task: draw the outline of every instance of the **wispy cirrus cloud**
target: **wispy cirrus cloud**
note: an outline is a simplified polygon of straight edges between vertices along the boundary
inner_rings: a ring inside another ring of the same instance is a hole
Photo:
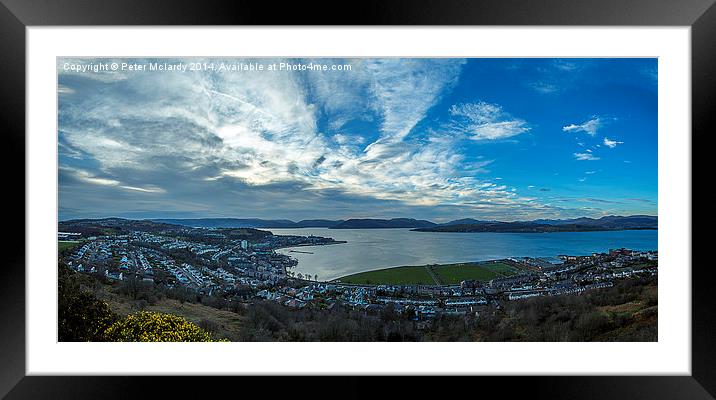
[[[450,109],[450,115],[454,118],[449,127],[453,130],[465,133],[473,140],[493,140],[504,139],[519,135],[530,130],[529,126],[525,120],[513,117],[508,113],[499,105],[481,101],[476,103],[464,103],[453,105]]]
[[[152,185],[148,185],[143,187],[126,185],[119,180],[108,177],[97,176],[91,172],[86,170],[69,167],[63,166],[65,167],[60,167],[60,171],[71,176],[75,179],[84,183],[102,186],[111,186],[133,191],[148,193],[164,193],[165,191],[160,187]]]
[[[592,136],[596,135],[597,131],[602,125],[603,121],[600,117],[594,117],[590,119],[579,124],[570,124],[563,127],[562,130],[565,132],[583,132],[588,134]]]
[[[73,89],[63,85],[58,85],[57,92],[58,90],[58,95],[69,95],[75,93],[75,92]]]
[[[117,180],[104,177],[95,176],[96,175],[84,170],[74,169],[65,167],[61,167],[60,170],[67,172],[73,175],[77,179],[84,182],[91,184],[97,185],[112,186],[117,186],[121,183]]]
[[[458,79],[463,60],[439,59],[430,60],[410,59],[381,59],[367,63],[365,67],[371,79],[371,91],[376,101],[375,106],[383,118],[381,129],[385,136],[399,138],[406,136],[419,121],[423,118],[430,107],[437,101],[443,90],[452,86]]]
[[[593,161],[598,160],[601,158],[594,155],[590,152],[585,152],[583,153],[574,153],[574,158],[580,161]]]
[[[511,207],[534,210],[541,207],[533,199],[521,198],[510,186],[493,183],[485,174],[492,160],[468,160],[458,145],[465,137],[421,131],[417,136],[411,134],[422,119],[457,82],[464,60],[442,59],[352,60],[356,73],[347,75],[283,73],[269,74],[222,74],[209,71],[191,74],[126,74],[99,79],[73,74],[64,85],[79,94],[60,106],[60,124],[62,132],[61,162],[75,180],[142,196],[160,196],[164,204],[174,197],[196,198],[196,193],[222,191],[219,199],[232,193],[242,199],[261,193],[266,202],[312,204],[317,196],[343,201],[352,196],[369,205],[367,198],[411,206],[460,205],[484,209]],[[509,116],[499,105],[482,102],[456,105],[450,113],[471,140],[507,138],[528,131],[526,121]],[[365,136],[345,132],[344,127],[349,120],[375,121],[379,129]],[[173,201],[188,209],[201,209],[201,203]],[[319,119],[342,121],[328,124],[328,133],[319,129]],[[71,166],[78,163],[86,165],[81,170]]]
[[[618,145],[625,143],[622,141],[610,140],[609,138],[605,137],[604,137],[603,141],[604,145],[610,148],[614,148]]]
[[[559,91],[559,87],[555,84],[550,83],[543,81],[537,81],[529,84],[528,86],[540,93],[545,94],[551,94]]]

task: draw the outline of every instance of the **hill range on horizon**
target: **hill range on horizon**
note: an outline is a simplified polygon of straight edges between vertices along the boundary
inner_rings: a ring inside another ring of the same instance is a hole
[[[599,218],[582,217],[571,219],[540,219],[529,221],[513,221],[509,222],[466,218],[454,220],[444,223],[437,223],[427,220],[408,218],[379,219],[375,218],[354,218],[343,220],[311,219],[296,221],[285,219],[272,220],[255,218],[168,218],[148,219],[153,222],[200,228],[262,228],[266,229],[307,228],[351,229],[373,229],[412,228],[418,231],[451,232],[492,232],[511,231],[518,232],[541,231],[562,231],[648,229],[658,229],[658,217],[647,215],[632,215],[630,216],[606,216]]]

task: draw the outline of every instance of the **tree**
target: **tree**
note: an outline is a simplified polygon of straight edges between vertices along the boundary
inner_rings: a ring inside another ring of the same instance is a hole
[[[58,341],[65,342],[104,341],[104,330],[119,318],[113,313],[107,303],[96,298],[94,294],[88,291],[82,290],[77,280],[77,274],[65,265],[60,264],[58,274]]]

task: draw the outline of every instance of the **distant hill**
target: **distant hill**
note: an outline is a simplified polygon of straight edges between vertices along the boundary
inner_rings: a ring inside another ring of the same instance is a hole
[[[81,233],[83,237],[111,235],[121,235],[130,233],[136,231],[151,233],[171,234],[173,236],[190,239],[204,233],[202,227],[174,224],[166,222],[147,220],[135,220],[119,218],[106,218],[102,219],[84,219],[61,221],[58,224],[58,232],[70,232]],[[222,232],[228,239],[237,239],[256,240],[273,234],[268,231],[264,231],[247,227],[223,227]]]
[[[304,220],[297,222],[289,220],[268,220],[252,218],[248,219],[230,218],[200,218],[198,219],[155,219],[154,221],[174,224],[191,227],[212,228],[295,228],[318,227],[332,227],[344,221],[341,220],[336,221],[316,219],[312,220]]]
[[[58,231],[63,232],[69,232],[82,233],[83,236],[98,236],[107,235],[126,234],[132,231],[157,232],[170,232],[182,230],[183,226],[146,220],[135,220],[111,217],[113,218],[93,219],[81,219],[62,221],[58,222]]]
[[[438,226],[434,223],[426,220],[418,220],[410,218],[395,218],[390,220],[382,219],[350,219],[331,227],[331,229],[370,229],[393,228],[424,228]]]
[[[608,216],[597,219],[587,218],[581,218],[569,220],[544,220],[509,222],[487,222],[452,224],[447,224],[431,227],[414,229],[415,231],[428,232],[489,232],[522,233],[563,232],[598,231],[623,230],[641,230],[658,229],[658,217],[637,215],[625,217],[619,216]]]
[[[296,223],[295,222],[295,227],[299,228],[316,227],[330,228],[344,222],[343,220],[329,220],[313,219],[311,220],[302,220]]]
[[[619,228],[622,229],[630,229],[634,228],[643,229],[658,229],[658,216],[636,215],[632,216],[606,216],[588,223],[586,224],[592,224],[598,226]]]
[[[196,219],[154,219],[153,222],[174,224],[189,227],[204,228],[299,228],[314,228],[353,229],[394,228],[416,228],[437,226],[433,222],[408,218],[380,219],[357,219],[341,220],[307,219],[296,222],[289,220],[269,220],[253,218],[246,219],[234,218],[200,218]]]
[[[581,225],[602,227],[606,228],[625,229],[635,228],[642,229],[658,229],[658,216],[634,215],[632,216],[607,216],[596,219],[584,217],[574,219],[554,220],[535,220],[530,222],[539,224],[556,225]]]
[[[441,226],[456,225],[460,225],[477,224],[484,223],[497,222],[495,221],[488,221],[478,220],[470,218],[463,218],[465,219],[460,219],[451,221],[446,223],[440,224]]]
[[[446,232],[551,232],[658,229],[658,216],[634,215],[632,216],[607,216],[596,219],[584,217],[580,218],[555,220],[541,219],[530,221],[503,222],[497,221],[485,221],[468,218],[454,220],[443,224],[437,224],[430,221],[410,218],[329,220],[321,219],[309,219],[296,222],[284,219],[268,220],[253,218],[244,219],[234,218],[161,219],[147,220],[133,220],[118,218],[90,219],[63,221],[59,223],[59,231],[82,232],[86,235],[96,235],[127,232],[131,230],[156,231],[171,231],[182,227],[197,228],[312,228],[351,229],[412,228],[417,231]]]

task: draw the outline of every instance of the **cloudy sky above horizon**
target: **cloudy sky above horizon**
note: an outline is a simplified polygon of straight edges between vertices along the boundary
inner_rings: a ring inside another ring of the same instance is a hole
[[[84,72],[67,70],[64,66],[113,61],[93,59],[58,59],[59,130],[59,219],[117,216],[131,218],[189,218],[212,217],[314,219],[415,217],[439,222],[461,218],[512,220],[657,213],[657,59],[390,59],[257,59],[115,60],[143,64],[151,62],[254,63],[265,65],[283,62],[351,66],[349,71],[116,71]]]

